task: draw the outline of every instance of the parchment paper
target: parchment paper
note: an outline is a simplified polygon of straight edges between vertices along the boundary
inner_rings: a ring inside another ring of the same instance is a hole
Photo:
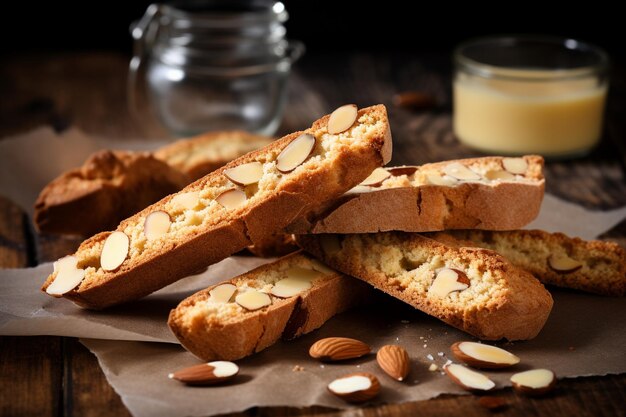
[[[325,387],[331,380],[345,373],[366,370],[378,375],[383,386],[378,402],[399,402],[426,399],[445,393],[464,393],[439,372],[430,372],[426,369],[433,362],[442,365],[448,360],[450,344],[472,338],[383,294],[373,306],[339,315],[314,333],[288,343],[279,343],[263,352],[239,362],[242,372],[232,384],[224,387],[189,388],[167,378],[166,374],[199,361],[176,344],[165,323],[168,311],[183,298],[201,288],[239,274],[269,260],[240,257],[233,257],[211,267],[205,273],[184,279],[136,303],[102,312],[85,311],[64,300],[52,299],[38,290],[52,267],[50,263],[22,270],[0,270],[0,335],[62,335],[89,338],[81,340],[97,357],[108,380],[135,416],[197,416],[239,411],[255,406],[283,405],[294,406],[323,405],[340,408],[349,406],[326,393]],[[523,359],[515,371],[536,367],[549,367],[561,377],[571,377],[626,372],[626,325],[623,319],[626,315],[625,299],[603,297],[563,290],[554,290],[555,306],[546,326],[538,337],[531,341],[509,344],[505,347]],[[123,148],[151,148],[158,145],[152,142],[124,143],[89,138],[77,131],[70,131],[60,138],[46,128],[17,139],[0,141],[0,195],[6,195],[29,210],[42,185],[67,168],[80,165],[87,154],[102,147]],[[320,364],[309,359],[306,351],[315,340],[329,336],[345,336],[358,338],[370,344],[374,349],[389,343],[401,344],[408,350],[414,365],[408,381],[400,384],[388,378],[378,369],[373,356],[342,364]],[[593,212],[547,195],[539,218],[529,226],[590,239],[610,229],[626,217],[626,208],[605,212]],[[488,372],[500,387],[506,385],[511,371]],[[304,369],[295,372],[296,365]]]

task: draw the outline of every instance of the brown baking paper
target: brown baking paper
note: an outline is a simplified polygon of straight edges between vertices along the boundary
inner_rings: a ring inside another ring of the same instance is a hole
[[[322,405],[339,408],[349,406],[327,393],[325,387],[333,379],[348,372],[369,371],[379,376],[383,389],[376,403],[391,403],[426,399],[445,393],[464,393],[443,374],[427,371],[431,362],[441,366],[450,358],[449,346],[456,341],[472,338],[396,300],[381,294],[377,303],[336,317],[315,332],[292,342],[278,344],[239,363],[242,372],[233,383],[224,387],[191,388],[168,379],[166,374],[200,362],[180,347],[166,325],[167,313],[181,300],[199,289],[244,272],[268,260],[233,256],[211,267],[206,272],[177,282],[140,301],[101,312],[85,311],[62,299],[55,299],[40,292],[39,288],[52,269],[51,263],[28,269],[0,270],[0,335],[61,335],[88,338],[82,341],[97,357],[108,380],[135,416],[198,416],[238,411],[257,406],[297,406]],[[502,345],[522,358],[522,363],[513,369],[518,371],[535,367],[548,367],[562,377],[615,374],[626,372],[626,323],[626,305],[623,298],[610,298],[563,290],[552,290],[556,303],[547,324],[535,340]],[[48,129],[41,129],[17,139],[0,141],[0,194],[9,197],[29,210],[42,185],[64,170],[79,165],[88,153],[101,147],[125,148],[120,142],[88,138],[75,130],[58,137]],[[308,358],[308,349],[315,340],[329,336],[350,336],[366,341],[375,350],[385,344],[400,344],[408,350],[413,363],[411,374],[405,383],[390,380],[377,366],[373,354],[361,359],[340,364],[321,364]],[[603,212],[591,211],[546,195],[539,218],[529,226],[591,239],[610,229],[626,217],[626,208]],[[487,372],[501,387],[506,385],[511,371]]]
[[[240,411],[255,406],[302,406],[319,405],[343,409],[350,406],[326,392],[326,385],[335,378],[348,373],[366,371],[377,375],[382,385],[381,395],[374,403],[395,403],[428,399],[444,393],[466,393],[439,372],[429,372],[429,365],[434,363],[440,366],[452,359],[449,347],[454,342],[473,338],[395,300],[383,295],[375,305],[345,313],[331,320],[320,329],[295,341],[280,343],[260,353],[238,362],[241,371],[232,384],[220,387],[188,387],[167,378],[167,374],[181,368],[197,364],[199,360],[175,344],[86,340],[81,341],[97,356],[108,380],[121,396],[124,403],[135,416],[198,416]],[[521,363],[512,369],[486,373],[501,387],[509,386],[508,378],[514,372],[540,367],[551,368],[559,378],[593,375],[616,374],[626,372],[624,349],[626,342],[625,307],[624,298],[609,298],[559,290],[553,292],[555,304],[548,322],[538,337],[532,341],[497,344],[521,357]],[[308,349],[315,340],[332,336],[354,337],[368,343],[374,351],[386,344],[399,344],[407,349],[413,364],[407,381],[400,383],[386,376],[377,365],[373,353],[364,358],[339,364],[322,364],[308,357]]]

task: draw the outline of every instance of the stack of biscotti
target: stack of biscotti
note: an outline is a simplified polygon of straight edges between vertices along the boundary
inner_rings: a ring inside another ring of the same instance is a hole
[[[273,139],[240,131],[226,132],[212,132],[188,139],[183,139],[159,149],[153,153],[103,150],[92,154],[81,167],[65,172],[53,180],[41,191],[34,208],[34,222],[38,229],[43,232],[86,236],[115,227],[120,221],[164,197],[181,189],[190,183],[242,155],[270,143]]]
[[[140,298],[171,283],[284,230],[287,225],[301,218],[318,215],[318,210],[361,182],[376,168],[388,162],[391,156],[391,138],[385,106],[378,105],[356,111],[356,107],[320,119],[305,131],[288,135],[259,150],[246,154],[121,222],[115,231],[100,233],[84,241],[74,254],[58,261],[42,288],[50,295],[67,298],[82,306],[97,309]]]

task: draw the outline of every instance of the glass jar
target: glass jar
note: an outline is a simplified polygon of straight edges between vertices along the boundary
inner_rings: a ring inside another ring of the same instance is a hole
[[[177,135],[191,135],[206,131],[241,129],[260,134],[271,135],[277,130],[281,120],[286,98],[286,85],[292,64],[303,54],[304,46],[299,42],[286,40],[284,22],[289,18],[282,3],[264,1],[240,2],[232,1],[201,1],[202,8],[183,8],[180,4],[168,5],[154,4],[149,7],[141,20],[131,26],[131,33],[135,41],[135,53],[130,65],[129,78],[130,105],[133,110],[147,106],[162,124]]]
[[[454,131],[459,140],[471,147],[488,153],[511,154],[537,153],[547,157],[556,158],[579,156],[588,153],[598,142],[602,134],[603,117],[608,85],[607,69],[608,58],[605,52],[594,46],[571,39],[547,37],[520,36],[516,37],[495,37],[472,40],[459,46],[454,53],[455,75],[453,83],[454,101]]]

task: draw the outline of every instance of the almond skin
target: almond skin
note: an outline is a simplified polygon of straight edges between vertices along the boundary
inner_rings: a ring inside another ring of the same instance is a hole
[[[361,403],[375,398],[380,393],[380,384],[376,376],[372,374],[364,372],[359,372],[346,375],[336,379],[342,379],[357,376],[363,376],[369,379],[371,383],[370,387],[366,389],[347,393],[340,393],[332,391],[329,386],[327,388],[329,392],[347,402],[354,403]]]
[[[238,367],[234,374],[226,376],[216,376],[214,373],[215,367],[203,362],[203,364],[193,366],[179,370],[167,376],[171,379],[175,379],[188,385],[200,386],[209,385],[216,385],[224,383],[232,379],[237,375],[239,370]]]
[[[399,381],[404,381],[410,370],[410,361],[408,353],[403,347],[395,345],[385,345],[377,351],[376,359],[379,365],[385,373],[386,373],[392,378]]]
[[[328,338],[322,339],[314,343],[309,350],[309,355],[313,358],[323,361],[331,362],[357,358],[365,355],[371,352],[371,348],[366,344],[356,339],[340,337],[330,337]]]

